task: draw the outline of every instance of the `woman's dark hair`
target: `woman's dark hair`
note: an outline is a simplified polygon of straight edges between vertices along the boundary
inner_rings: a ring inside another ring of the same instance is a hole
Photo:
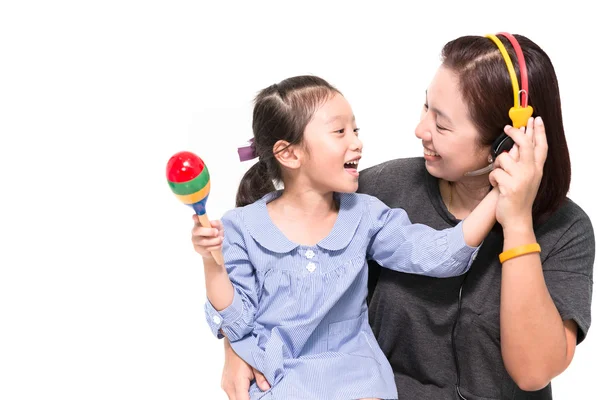
[[[252,124],[253,132],[253,145],[255,153],[258,157],[258,162],[247,171],[241,180],[236,197],[236,207],[248,205],[258,200],[271,191],[275,190],[274,181],[282,181],[282,173],[281,168],[273,153],[274,145],[281,140],[285,141],[292,145],[302,144],[305,129],[319,107],[334,95],[340,92],[323,79],[315,76],[296,76],[284,80],[260,91],[254,100],[253,120]]]
[[[504,126],[512,123],[507,113],[513,104],[513,94],[511,82],[506,64],[497,45],[489,38],[481,36],[463,36],[447,43],[442,50],[442,64],[458,76],[461,93],[468,107],[471,118],[480,134],[481,145],[489,147],[503,131]],[[534,116],[542,116],[544,123],[548,145],[548,153],[539,190],[533,205],[533,219],[537,221],[557,210],[564,201],[570,187],[571,171],[570,159],[563,125],[559,87],[554,68],[548,55],[537,45],[529,39],[520,35],[514,35],[523,51],[526,64],[529,88],[528,101],[534,110]],[[505,37],[498,35],[498,39],[503,43],[513,62],[516,73],[520,83],[519,65],[513,47]]]

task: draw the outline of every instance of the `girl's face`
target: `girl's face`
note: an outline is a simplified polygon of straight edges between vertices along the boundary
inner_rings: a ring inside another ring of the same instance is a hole
[[[426,93],[426,100],[421,115],[421,119],[415,130],[416,136],[422,140],[427,171],[433,176],[449,181],[457,181],[463,179],[465,173],[479,169],[488,164],[489,149],[485,148],[479,144],[479,134],[471,121],[467,106],[463,100],[459,87],[458,77],[450,70],[442,65],[437,71]]]
[[[305,156],[302,161],[301,172],[308,180],[315,190],[322,192],[355,192],[358,187],[358,163],[361,157],[362,143],[358,137],[358,130],[353,112],[347,100],[337,92],[318,109],[304,131]]]

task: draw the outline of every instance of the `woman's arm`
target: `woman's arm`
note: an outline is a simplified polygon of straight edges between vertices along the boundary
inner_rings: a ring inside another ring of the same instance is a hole
[[[574,356],[577,336],[577,325],[571,320],[563,321],[551,297],[545,282],[539,253],[530,253],[503,262],[502,272],[500,318],[501,348],[505,367],[515,382],[522,390],[531,391],[542,389],[554,378],[567,368]],[[524,244],[537,242],[531,226],[507,226],[504,230],[505,239],[504,251]]]
[[[556,376],[565,370],[573,358],[577,336],[577,325],[571,320],[563,321],[545,283],[540,254],[536,252],[509,259],[502,264],[500,320],[501,350],[506,369],[521,390],[530,391],[542,389]],[[490,174],[490,181],[501,190],[496,215],[503,228],[504,236],[504,251],[520,246],[537,242],[534,232],[531,209],[539,187],[547,152],[547,145],[544,127],[541,119],[536,119],[535,126],[531,118],[524,133],[514,128],[504,130],[514,140],[517,147],[517,157],[513,158],[507,154],[500,155],[497,159],[499,167]]]
[[[222,374],[221,386],[230,400],[249,400],[249,388],[252,381],[256,380],[257,386],[264,391],[268,390],[270,386],[263,374],[252,367],[234,352],[227,338],[224,341],[225,357],[225,361]]]

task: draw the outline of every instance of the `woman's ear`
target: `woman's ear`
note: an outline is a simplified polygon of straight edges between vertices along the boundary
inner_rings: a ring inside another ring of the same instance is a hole
[[[284,167],[291,169],[296,169],[300,167],[303,152],[300,147],[296,145],[292,145],[288,142],[283,140],[279,140],[274,144],[273,148],[273,152],[274,156],[279,163]]]

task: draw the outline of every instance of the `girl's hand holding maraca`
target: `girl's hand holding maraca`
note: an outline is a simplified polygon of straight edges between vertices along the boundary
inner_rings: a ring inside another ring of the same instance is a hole
[[[194,220],[194,227],[192,231],[192,240],[195,250],[203,257],[203,261],[205,278],[206,294],[212,306],[218,312],[230,306],[234,298],[234,289],[224,265],[224,261],[222,252],[223,234],[224,229],[221,221],[211,221],[206,212],[206,205],[210,189],[210,175],[204,161],[194,153],[187,151],[182,151],[173,155],[167,163],[166,172],[167,181],[172,191],[180,201],[189,206],[195,211]]]
[[[194,225],[192,232],[192,241],[195,251],[200,254],[204,258],[213,258],[212,252],[216,252],[221,250],[224,236],[223,226],[220,220],[214,220],[210,221],[212,228],[206,227],[201,224],[199,217],[197,214],[193,215]]]
[[[197,215],[194,218],[196,223],[211,230],[211,224],[206,213],[206,204],[210,190],[210,176],[207,168],[204,162],[200,157],[193,153],[188,151],[182,151],[173,155],[168,161],[166,169],[166,175],[167,181],[172,191],[181,202],[193,208]],[[219,266],[224,264],[223,256],[221,250],[221,246],[216,250],[211,252],[213,258]]]

